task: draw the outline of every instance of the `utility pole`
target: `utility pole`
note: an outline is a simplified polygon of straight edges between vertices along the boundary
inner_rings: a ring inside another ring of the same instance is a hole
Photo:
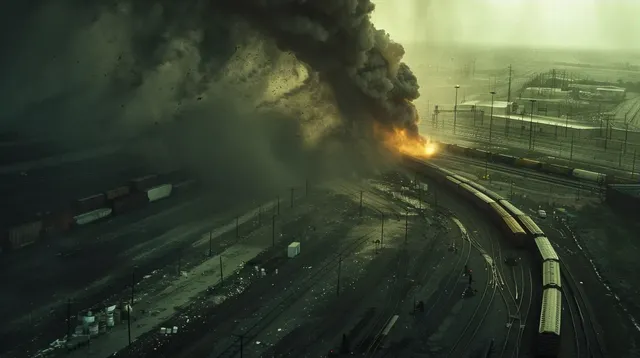
[[[528,100],[531,102],[531,113],[530,126],[529,150],[533,150],[533,117],[534,103],[538,101],[535,100],[533,99]]]
[[[222,287],[224,284],[224,280],[223,265],[222,254],[220,254],[219,257],[220,275],[220,283]]]
[[[491,104],[490,117],[489,136],[489,150],[491,150],[492,140],[492,133],[493,115],[494,101],[494,97],[496,93],[495,91],[491,91]]]
[[[572,161],[573,152],[574,140],[574,134],[572,133],[571,141],[570,154],[570,161]]]
[[[624,152],[626,155],[627,145],[628,137],[629,123],[625,123],[625,133],[624,148]]]
[[[237,337],[239,339],[240,347],[240,358],[243,358],[244,339],[244,334],[234,334],[233,336]]]
[[[67,304],[67,340],[71,338],[71,333],[72,328],[71,319],[71,298],[69,298]]]
[[[635,170],[636,158],[637,148],[634,148],[634,153],[632,165],[631,175],[631,179],[633,179],[634,172]]]
[[[212,255],[212,231],[210,231],[209,234],[209,251],[208,256],[211,257]]]
[[[277,213],[279,216],[280,212],[280,197],[278,194],[277,199]]]
[[[290,190],[290,207],[293,208],[294,198],[294,190],[295,190],[293,186]]]
[[[340,255],[339,258],[338,267],[337,284],[336,291],[338,297],[340,294],[340,287],[341,271],[342,255]]]
[[[405,216],[405,245],[407,244],[408,238],[408,211],[406,211]]]
[[[460,85],[455,85],[455,95],[454,114],[454,119],[453,130],[454,136],[456,133],[457,115],[458,95],[458,91],[460,87]]]
[[[623,146],[622,142],[620,146],[619,157],[619,167],[623,166],[622,165],[623,150]]]
[[[275,220],[276,216],[274,214],[272,217],[272,247],[276,246],[275,245]]]
[[[380,243],[381,248],[383,247],[384,243],[384,223],[385,219],[384,217],[384,213],[381,213],[381,230]]]
[[[512,65],[509,65],[509,72],[508,89],[508,93],[507,102],[511,102],[511,93],[512,75]]]
[[[132,314],[134,301],[135,279],[135,267],[132,271],[131,278],[131,289],[130,306],[128,312],[128,346],[131,347],[132,343],[131,323],[132,319]]]

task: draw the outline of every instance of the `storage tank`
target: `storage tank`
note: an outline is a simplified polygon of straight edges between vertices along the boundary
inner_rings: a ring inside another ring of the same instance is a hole
[[[574,177],[578,179],[596,183],[601,184],[605,183],[606,175],[604,174],[590,171],[579,169],[574,169],[572,175]]]

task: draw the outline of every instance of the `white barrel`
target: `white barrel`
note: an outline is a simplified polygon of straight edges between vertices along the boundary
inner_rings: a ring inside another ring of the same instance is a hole
[[[176,334],[178,331],[178,327],[176,326],[174,326],[172,332],[174,334]]]
[[[165,334],[166,334],[167,329],[165,327],[161,327],[160,329],[160,333],[164,335]]]
[[[114,327],[115,325],[115,321],[113,315],[111,315],[107,317],[107,327]]]
[[[95,322],[95,316],[92,315],[91,312],[88,312],[87,315],[83,316],[83,323],[89,325],[87,324],[91,324]]]

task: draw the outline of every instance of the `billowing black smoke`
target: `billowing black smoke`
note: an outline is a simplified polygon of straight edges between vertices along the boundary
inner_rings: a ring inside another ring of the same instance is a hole
[[[10,3],[0,5],[1,47],[0,70],[0,131],[21,131],[70,142],[77,138],[90,142],[132,140],[138,144],[141,133],[150,140],[144,151],[161,162],[188,163],[193,167],[208,169],[216,184],[237,183],[239,187],[248,187],[257,176],[276,185],[298,182],[313,171],[327,173],[337,166],[349,172],[356,164],[363,163],[359,141],[349,140],[371,131],[373,121],[389,127],[405,128],[409,134],[417,134],[417,114],[410,101],[419,96],[416,78],[401,60],[405,50],[383,31],[375,29],[368,18],[375,6],[368,0],[121,0],[99,1],[60,0],[14,1],[20,8],[11,8]],[[372,163],[380,157],[376,152],[367,154]]]
[[[247,17],[274,36],[282,48],[292,51],[330,82],[336,91],[339,104],[349,119],[364,118],[362,110],[381,124],[404,129],[411,135],[418,135],[417,114],[411,101],[419,97],[419,86],[416,78],[407,65],[401,62],[405,50],[400,44],[393,42],[384,30],[377,30],[369,20],[375,5],[369,0],[251,0],[229,1],[219,0],[218,4],[229,10]],[[362,93],[363,97],[352,95],[353,90]]]

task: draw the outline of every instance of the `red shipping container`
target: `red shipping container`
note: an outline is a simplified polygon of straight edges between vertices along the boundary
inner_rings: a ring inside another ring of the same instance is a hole
[[[73,222],[73,214],[71,210],[61,210],[63,211],[52,213],[48,213],[43,220],[43,231],[48,234],[58,233],[65,232],[71,229]]]
[[[127,186],[120,186],[122,187],[115,188],[110,190],[105,193],[106,195],[106,199],[108,200],[112,200],[128,195],[130,192],[130,188]]]
[[[98,209],[106,206],[106,198],[105,194],[101,193],[92,196],[76,200],[74,204],[77,213],[83,213]]]
[[[119,215],[124,213],[138,209],[144,206],[148,203],[148,199],[146,193],[140,193],[136,192],[128,196],[119,198],[114,200],[112,206],[114,215]]]

